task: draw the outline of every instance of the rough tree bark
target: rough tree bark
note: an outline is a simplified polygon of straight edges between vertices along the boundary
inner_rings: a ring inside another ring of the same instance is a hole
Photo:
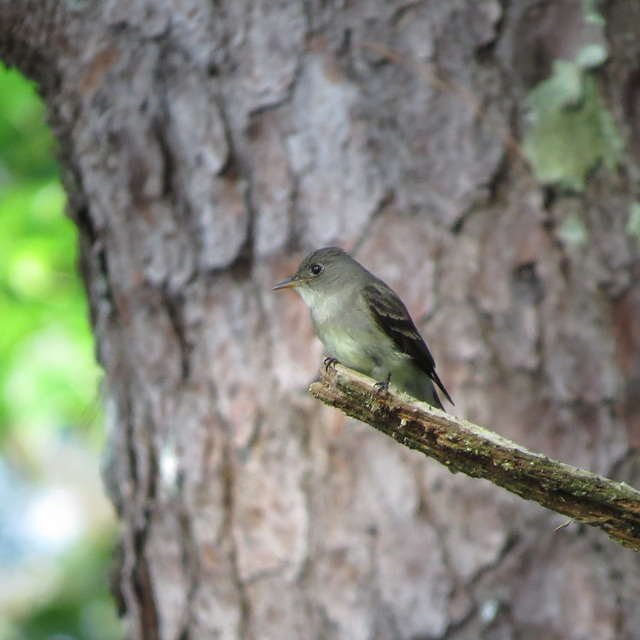
[[[130,638],[308,639],[529,638],[640,639],[638,557],[578,525],[552,531],[564,519],[482,482],[449,471],[306,396],[321,357],[304,305],[295,296],[275,297],[269,287],[289,275],[305,249],[338,242],[401,293],[432,348],[442,377],[456,402],[455,412],[543,454],[637,485],[639,466],[628,445],[640,442],[640,293],[637,244],[626,228],[637,190],[640,153],[640,18],[636,0],[606,3],[600,33],[611,57],[596,77],[627,144],[619,171],[594,171],[584,195],[540,187],[509,149],[526,127],[526,96],[558,57],[573,57],[595,27],[584,22],[580,0],[500,3],[496,0],[319,2],[171,0],[0,0],[0,56],[39,83],[58,140],[71,215],[80,230],[81,265],[89,297],[99,356],[106,372],[105,397],[108,417],[107,484],[121,519],[121,558],[113,577]],[[586,228],[588,242],[567,243],[562,224],[576,215]],[[419,70],[427,62],[444,83]]]

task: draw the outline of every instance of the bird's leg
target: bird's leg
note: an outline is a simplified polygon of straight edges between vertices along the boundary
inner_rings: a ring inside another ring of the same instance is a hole
[[[328,371],[330,367],[335,367],[335,366],[338,362],[339,361],[335,358],[330,356],[325,358],[323,362],[323,366],[325,367],[325,371],[329,372]]]
[[[388,391],[391,375],[390,371],[385,379],[376,383],[374,386],[376,389],[376,395],[379,395]]]

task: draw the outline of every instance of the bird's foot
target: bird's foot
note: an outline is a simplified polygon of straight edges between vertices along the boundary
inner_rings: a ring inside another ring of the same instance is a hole
[[[327,373],[330,367],[334,367],[335,369],[335,365],[339,362],[336,358],[332,357],[326,357],[323,362],[323,366],[325,367],[325,370]]]
[[[386,393],[388,391],[390,383],[391,373],[389,373],[385,379],[376,383],[374,386],[376,390],[374,394],[379,395]]]

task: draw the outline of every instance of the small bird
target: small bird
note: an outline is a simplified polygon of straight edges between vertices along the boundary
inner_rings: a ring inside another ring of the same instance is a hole
[[[327,247],[315,251],[304,258],[292,278],[273,286],[275,291],[294,287],[309,307],[316,335],[335,359],[346,366],[378,380],[380,387],[385,388],[392,381],[400,390],[443,410],[434,382],[450,403],[454,404],[435,371],[435,361],[401,300],[391,288],[368,271],[339,247]]]

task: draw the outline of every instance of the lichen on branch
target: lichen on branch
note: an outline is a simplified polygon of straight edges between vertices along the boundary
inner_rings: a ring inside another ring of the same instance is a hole
[[[536,501],[543,506],[580,522],[603,529],[611,539],[634,550],[640,550],[640,492],[632,487],[531,451],[490,431],[465,420],[461,420],[401,393],[394,392],[393,388],[382,394],[374,387],[375,381],[340,365],[321,368],[321,379],[310,386],[310,392],[313,396],[353,417],[374,427],[407,447],[417,450],[451,468],[473,477],[484,478],[525,499]]]

